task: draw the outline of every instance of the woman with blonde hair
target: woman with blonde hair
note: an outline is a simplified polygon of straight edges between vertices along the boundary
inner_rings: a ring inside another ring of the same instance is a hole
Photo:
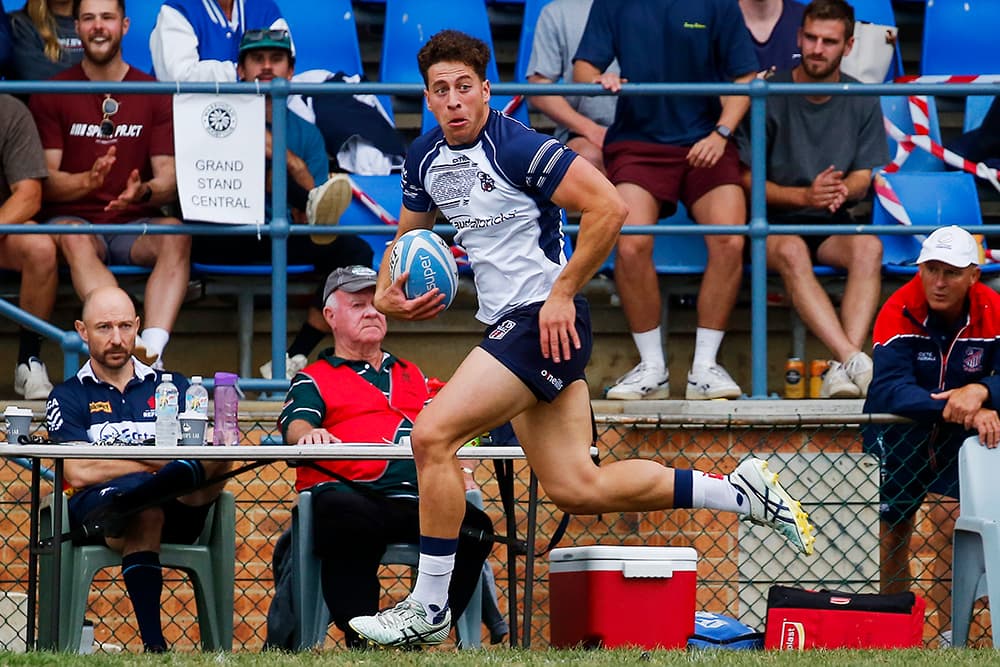
[[[61,71],[80,62],[83,56],[82,47],[72,15],[72,0],[27,0],[24,7],[10,15],[12,32],[13,50],[9,75],[12,79],[29,80],[41,80],[50,78]]]

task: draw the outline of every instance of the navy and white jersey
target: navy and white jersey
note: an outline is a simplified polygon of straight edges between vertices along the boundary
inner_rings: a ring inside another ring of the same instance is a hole
[[[457,231],[455,241],[467,252],[474,274],[479,304],[477,319],[491,325],[513,308],[545,300],[566,262],[560,208],[550,201],[576,154],[561,143],[493,110],[475,143],[449,147],[440,128],[434,128],[413,142],[407,156],[402,177],[403,205],[410,211],[423,213],[438,208]]]
[[[46,408],[46,420],[49,437],[58,442],[84,441],[99,444],[139,444],[155,435],[155,390],[163,374],[133,357],[134,375],[122,393],[115,387],[98,379],[93,372],[90,360],[71,378],[57,385],[50,394]],[[183,375],[173,372],[172,381],[179,390],[179,410],[184,411],[184,396],[189,383]]]

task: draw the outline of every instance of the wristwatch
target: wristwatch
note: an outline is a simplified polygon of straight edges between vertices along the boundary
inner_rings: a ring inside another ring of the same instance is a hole
[[[732,130],[728,127],[720,124],[715,127],[714,131],[722,137],[727,140],[731,139],[732,134]]]
[[[153,188],[148,183],[144,185],[146,185],[145,191],[139,198],[140,203],[148,203],[152,198],[153,192]]]

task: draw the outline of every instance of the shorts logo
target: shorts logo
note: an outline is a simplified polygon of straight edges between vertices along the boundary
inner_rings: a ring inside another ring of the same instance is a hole
[[[232,134],[235,130],[237,123],[237,117],[235,109],[227,103],[216,101],[208,105],[204,110],[202,114],[202,122],[204,127],[208,134],[216,138],[224,138]]]
[[[795,622],[784,620],[782,624],[780,643],[780,650],[799,650],[804,649],[805,643],[805,632],[804,625],[799,622]]]
[[[559,391],[563,390],[564,384],[563,380],[555,376],[549,372],[543,369],[540,373],[543,379],[544,379],[552,385]]]
[[[89,411],[91,414],[98,413],[106,413],[111,414],[112,410],[110,402],[106,401],[98,401],[94,402],[89,402]]]
[[[478,177],[480,182],[481,188],[484,192],[492,192],[495,188],[495,181],[487,174],[483,172],[479,172]]]
[[[505,321],[496,326],[493,331],[489,334],[488,338],[494,340],[500,340],[517,326],[513,320],[505,320]]]
[[[972,373],[981,372],[983,368],[983,348],[977,347],[969,347],[966,351],[963,361],[963,370],[968,373]]]

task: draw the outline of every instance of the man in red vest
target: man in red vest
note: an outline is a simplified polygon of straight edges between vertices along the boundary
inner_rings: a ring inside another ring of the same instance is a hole
[[[325,283],[323,316],[331,329],[335,343],[293,378],[278,424],[287,443],[305,444],[354,443],[396,444],[409,436],[415,417],[431,398],[427,379],[416,365],[382,350],[387,318],[373,306],[377,273],[365,266],[352,266],[334,270]],[[321,466],[370,489],[372,493],[359,493],[330,476],[305,466],[296,470],[296,488],[300,491],[323,483],[322,490],[314,496],[314,538],[316,553],[322,557],[321,586],[333,623],[344,632],[347,646],[361,648],[367,644],[347,624],[352,617],[378,612],[380,591],[377,568],[388,543],[419,543],[416,470],[412,459],[402,460],[355,460],[322,462]],[[454,575],[449,591],[449,605],[456,619],[460,617],[480,579],[481,568],[492,547],[492,521],[480,510],[467,504],[464,524],[473,530],[468,533],[485,533],[487,542],[464,535],[460,538]]]

